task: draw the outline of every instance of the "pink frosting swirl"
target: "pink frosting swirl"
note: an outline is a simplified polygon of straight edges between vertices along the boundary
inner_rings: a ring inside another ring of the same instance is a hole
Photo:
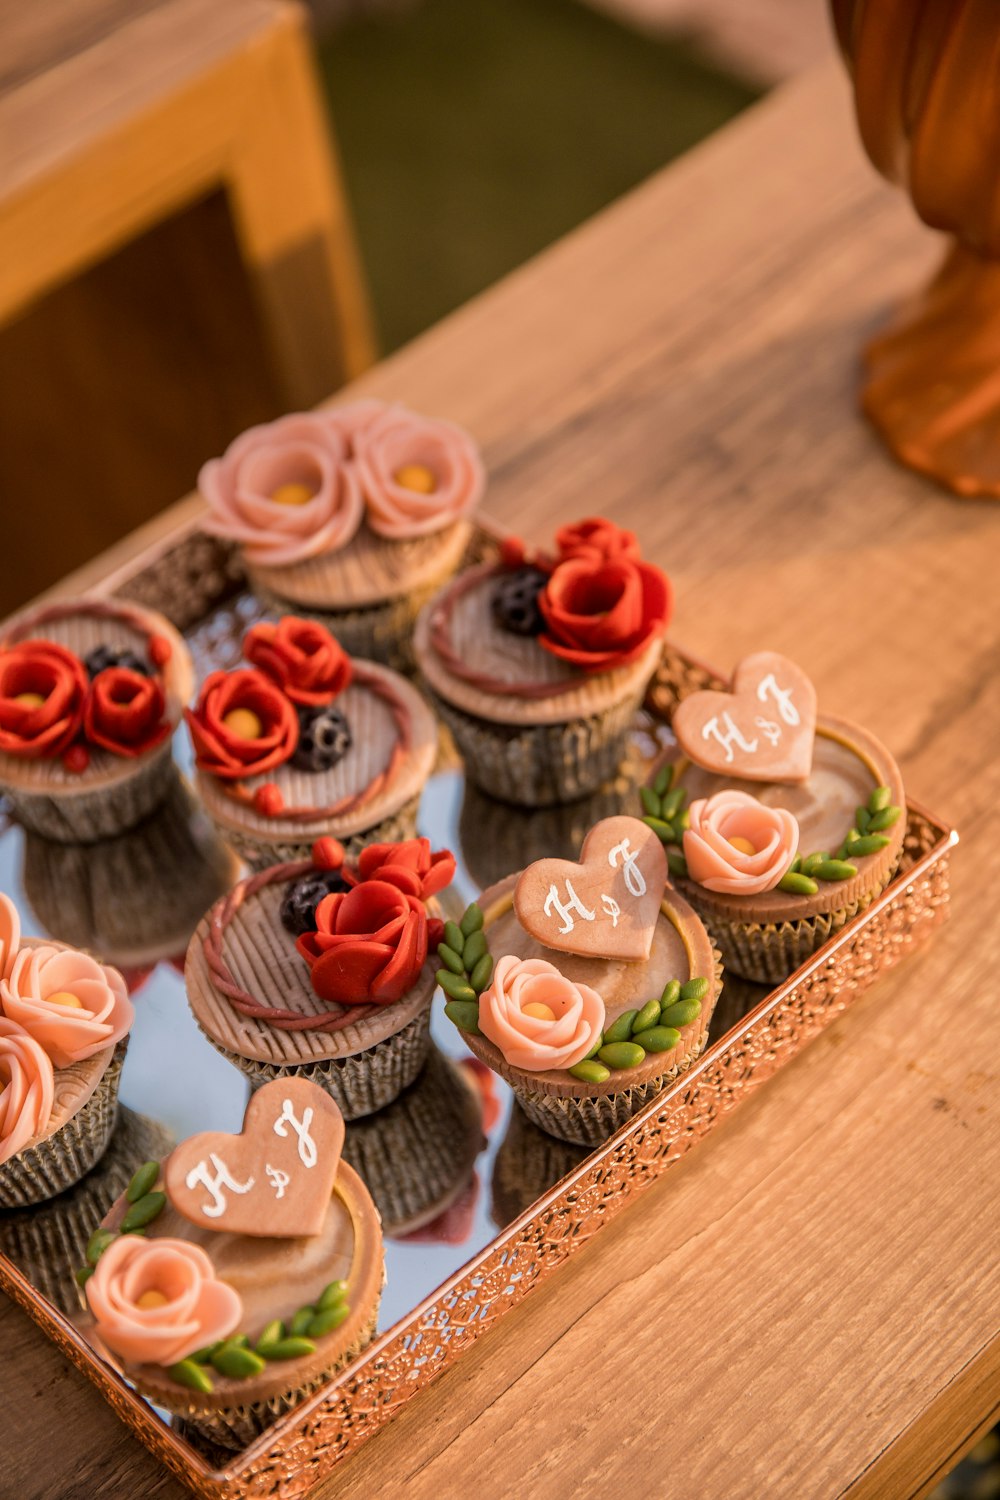
[[[342,547],[352,538],[363,518],[363,504],[356,474],[347,460],[347,441],[323,414],[294,414],[250,429],[234,440],[222,457],[205,463],[198,476],[198,486],[212,512],[203,524],[206,531],[240,542],[250,562],[281,567]]]
[[[355,436],[356,465],[367,508],[368,525],[378,534],[391,539],[408,539],[436,532],[468,514],[480,500],[485,487],[485,473],[477,447],[467,432],[452,423],[420,416],[401,406],[392,406],[375,421],[363,427]]]
[[[42,1135],[52,1112],[54,1095],[54,1076],[52,1064],[45,1050],[14,1021],[0,1015],[0,1163],[7,1161],[33,1140]]]
[[[7,976],[0,984],[0,1009],[7,1018],[22,1028],[45,1052],[57,1069],[84,1060],[125,1037],[135,1017],[124,978],[113,969],[76,950],[42,946],[20,949]]]
[[[171,1366],[203,1347],[223,1339],[237,1328],[243,1312],[240,1296],[231,1286],[216,1278],[212,1260],[199,1246],[177,1239],[124,1235],[113,1241],[101,1255],[93,1275],[86,1281],[86,1294],[101,1342],[125,1361]]]
[[[479,1026],[512,1066],[534,1072],[572,1067],[587,1055],[604,1027],[605,1009],[601,994],[586,985],[573,983],[548,961],[541,959],[520,959],[509,954],[497,960],[491,985],[480,997]]]
[[[0,892],[0,981],[9,975],[20,946],[20,921],[18,912],[12,901],[4,894]]]
[[[690,826],[684,833],[683,850],[690,878],[708,890],[726,894],[751,895],[775,889],[795,858],[799,840],[798,824],[793,814],[785,809],[768,807],[747,793],[727,789],[693,803],[690,808]]]

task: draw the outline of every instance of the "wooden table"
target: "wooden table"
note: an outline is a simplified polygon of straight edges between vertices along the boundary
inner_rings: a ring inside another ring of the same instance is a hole
[[[890,975],[352,1460],[318,1492],[349,1500],[451,1496],[475,1487],[478,1500],[634,1492],[676,1499],[922,1495],[998,1413],[1000,1322],[997,920],[1000,695],[997,691],[1000,507],[948,498],[891,464],[852,407],[859,340],[933,264],[936,246],[860,158],[840,73],[832,66],[798,82],[365,378],[360,387],[465,421],[483,442],[492,476],[490,510],[539,538],[560,518],[599,510],[635,527],[677,583],[676,639],[722,667],[762,643],[794,655],[811,671],[827,708],[859,718],[896,749],[912,793],[959,824],[952,921],[925,952]],[[20,1496],[179,1496],[179,1490],[18,1310],[3,1308],[0,1325],[8,1400],[0,1408],[5,1493]]]

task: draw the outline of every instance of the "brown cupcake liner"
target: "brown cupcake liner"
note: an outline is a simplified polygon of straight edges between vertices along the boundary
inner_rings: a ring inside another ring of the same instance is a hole
[[[218,831],[231,847],[256,871],[272,865],[309,858],[315,839],[320,835],[314,834],[299,841],[292,838],[275,841],[254,839],[250,833],[217,823]],[[340,838],[348,857],[354,857],[368,844],[382,842],[396,842],[415,837],[420,797],[420,792],[400,809],[368,828]]]
[[[627,742],[644,690],[643,684],[618,703],[598,713],[561,723],[516,726],[493,723],[470,715],[424,687],[452,734],[464,762],[467,778],[488,795],[519,806],[538,807],[571,802],[591,794],[615,777],[627,755]]]
[[[506,1133],[496,1155],[491,1186],[493,1217],[498,1226],[504,1227],[522,1214],[563,1177],[586,1158],[587,1148],[583,1145],[562,1140],[533,1124],[519,1104],[515,1102]]]
[[[169,738],[158,751],[142,759],[130,776],[106,787],[52,796],[11,787],[6,790],[13,817],[30,831],[55,842],[92,843],[118,835],[133,827],[153,812],[167,796],[177,775],[171,756],[171,742]]]
[[[119,1082],[127,1045],[127,1037],[117,1044],[108,1065],[90,1098],[69,1120],[49,1137],[22,1151],[0,1165],[0,1208],[18,1208],[48,1200],[77,1183],[100,1159],[108,1145],[117,1119]]]
[[[276,1421],[325,1384],[340,1370],[356,1358],[375,1336],[379,1304],[377,1299],[368,1320],[356,1339],[337,1361],[309,1382],[296,1386],[266,1400],[229,1408],[222,1408],[210,1415],[196,1411],[185,1403],[180,1389],[176,1403],[172,1401],[169,1409],[175,1414],[174,1428],[183,1436],[189,1435],[200,1441],[230,1451],[244,1448]],[[158,1390],[155,1397],[156,1405],[163,1405],[163,1393]]]
[[[430,1005],[396,1033],[371,1047],[352,1055],[320,1060],[300,1066],[288,1067],[270,1064],[232,1052],[204,1033],[215,1048],[249,1078],[254,1089],[276,1078],[290,1076],[305,1078],[322,1088],[333,1098],[348,1121],[372,1114],[392,1103],[417,1076],[426,1061],[430,1045],[429,1027]]]
[[[163,1125],[122,1107],[109,1144],[100,1162],[75,1186],[49,1202],[0,1214],[0,1249],[49,1302],[71,1317],[80,1311],[80,1294],[73,1273],[84,1265],[89,1238],[115,1202],[124,1193],[134,1173],[143,1162],[164,1157],[173,1146],[173,1138]]]
[[[432,1220],[464,1186],[483,1142],[481,1109],[472,1087],[465,1082],[455,1067],[431,1044],[426,1064],[418,1078],[381,1112],[355,1121],[347,1130],[342,1155],[364,1181],[380,1213],[385,1235],[409,1232]]]

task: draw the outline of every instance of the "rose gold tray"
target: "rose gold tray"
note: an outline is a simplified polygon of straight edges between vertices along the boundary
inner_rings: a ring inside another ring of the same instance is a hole
[[[883,894],[782,985],[766,994],[709,1046],[695,1065],[598,1150],[592,1152],[428,1296],[378,1338],[348,1369],[274,1425],[250,1447],[216,1468],[174,1431],[89,1347],[70,1320],[53,1307],[7,1257],[0,1255],[0,1285],[25,1308],[70,1359],[92,1379],[124,1421],[196,1494],[205,1497],[279,1496],[286,1500],[305,1494],[529,1292],[843,1011],[870,983],[928,937],[947,912],[950,849],[958,841],[955,831],[911,801],[901,870]],[[155,549],[106,577],[101,592],[117,592],[160,609],[184,629],[213,630],[204,620],[238,592],[242,583],[233,555],[225,546],[187,524]],[[690,691],[723,681],[704,665],[669,646],[650,706],[655,717],[645,722],[649,745],[673,704]],[[222,627],[231,633],[236,623],[231,617]]]

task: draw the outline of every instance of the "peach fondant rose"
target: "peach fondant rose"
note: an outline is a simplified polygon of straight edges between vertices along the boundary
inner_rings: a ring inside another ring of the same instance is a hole
[[[20,946],[20,922],[19,915],[12,901],[4,894],[0,893],[0,981],[9,975]]]
[[[724,789],[707,799],[696,800],[690,807],[690,827],[684,832],[684,855],[690,877],[708,890],[726,894],[751,895],[775,889],[795,858],[799,839],[798,824],[793,814],[785,809],[768,807],[747,793]]]
[[[480,998],[479,1027],[512,1066],[535,1072],[572,1067],[587,1055],[602,1032],[606,1009],[599,993],[585,985],[572,983],[554,965],[543,959],[520,959],[509,954],[497,960],[492,982]]]
[[[46,1052],[57,1069],[84,1060],[124,1038],[133,1023],[134,1011],[124,979],[117,971],[76,950],[44,946],[19,950],[8,977],[0,983],[0,1011],[24,1029]]]
[[[223,1339],[237,1328],[242,1316],[242,1303],[237,1291],[216,1277],[211,1259],[198,1245],[171,1238],[146,1239],[124,1234],[104,1250],[85,1288],[98,1336],[107,1347],[127,1362],[171,1366],[199,1349]]]
[[[355,456],[360,438],[388,409],[385,402],[372,398],[364,398],[352,402],[344,403],[328,408],[323,414],[325,422],[343,438],[349,458]]]
[[[372,530],[389,539],[411,538],[439,531],[470,512],[480,500],[485,486],[485,475],[477,447],[467,433],[453,423],[419,416],[397,405],[356,434],[357,469],[367,508],[367,519]]]
[[[43,1132],[52,1112],[54,1092],[54,1076],[52,1063],[43,1048],[14,1021],[0,1015],[0,1163],[8,1160]]]
[[[296,414],[248,430],[235,440],[221,457],[203,465],[197,485],[212,511],[203,528],[240,543],[251,563],[282,567],[344,546],[356,532],[364,512],[356,475],[347,461],[346,439],[322,415]]]

